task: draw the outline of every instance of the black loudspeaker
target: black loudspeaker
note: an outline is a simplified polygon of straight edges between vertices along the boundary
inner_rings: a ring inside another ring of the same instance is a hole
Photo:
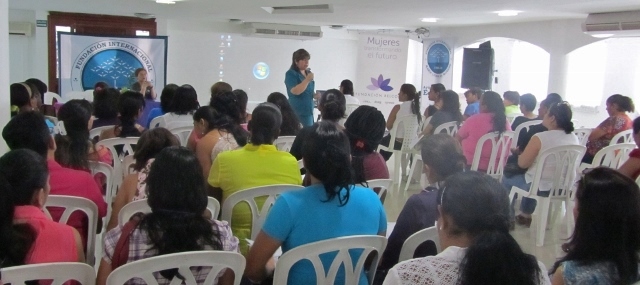
[[[494,58],[494,50],[491,48],[464,48],[462,73],[461,88],[479,88],[485,90],[490,90],[492,89]]]

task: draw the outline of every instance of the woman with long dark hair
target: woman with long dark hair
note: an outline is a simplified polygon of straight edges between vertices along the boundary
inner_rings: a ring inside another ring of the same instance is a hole
[[[160,96],[160,108],[154,108],[149,112],[146,124],[145,125],[147,129],[150,127],[150,124],[153,119],[171,112],[174,112],[171,105],[175,96],[176,91],[179,86],[175,84],[171,83],[164,87]]]
[[[487,91],[482,95],[480,107],[480,113],[472,116],[466,120],[457,133],[456,137],[461,143],[465,157],[466,157],[468,166],[473,162],[474,155],[476,146],[480,138],[487,133],[495,132],[499,134],[511,130],[506,118],[504,105],[501,97],[498,93],[491,91]],[[491,144],[487,141],[483,146],[478,169],[485,171],[488,167],[491,151]]]
[[[615,94],[606,99],[606,110],[609,116],[609,117],[592,130],[587,143],[587,150],[583,159],[582,162],[591,163],[594,157],[597,152],[611,143],[611,139],[617,134],[621,132],[632,128],[632,121],[627,114],[635,111],[635,107],[632,99],[626,96]]]
[[[390,270],[385,280],[384,285],[408,284],[508,284],[529,285],[550,284],[544,265],[536,260],[534,256],[524,253],[516,241],[509,233],[509,206],[508,199],[498,181],[486,174],[475,172],[461,172],[447,178],[437,200],[438,204],[438,215],[437,226],[440,245],[444,250],[436,256],[432,256],[400,262]]]
[[[562,247],[568,253],[556,262],[551,271],[553,275],[551,282],[555,285],[565,284],[569,285],[576,284],[588,285],[603,284],[634,284],[640,280],[639,265],[640,259],[638,255],[640,248],[640,190],[635,182],[614,170],[603,167],[598,167],[588,172],[580,179],[575,197],[576,201],[574,210],[575,229],[568,243]]]
[[[441,93],[440,96],[441,106],[439,110],[435,112],[422,132],[423,137],[424,136],[432,135],[436,128],[445,123],[454,121],[459,124],[463,121],[463,117],[460,108],[459,96],[454,90],[448,90]]]
[[[309,68],[310,53],[303,49],[299,49],[292,54],[292,63],[290,68],[285,75],[285,83],[290,104],[303,126],[311,126],[313,123],[313,107],[314,109],[313,97],[315,88],[314,75]]]
[[[436,83],[431,85],[428,93],[428,100],[434,102],[433,105],[429,105],[425,110],[424,117],[427,118],[432,116],[440,109],[442,104],[440,96],[446,89],[444,85],[440,83]]]
[[[420,113],[420,92],[416,92],[415,86],[408,84],[403,84],[398,94],[398,98],[401,103],[393,107],[387,120],[386,126],[389,132],[396,132],[396,140],[393,144],[393,149],[398,150],[401,148],[404,137],[404,125],[398,125],[398,130],[393,129],[394,124],[397,119],[412,115],[416,117],[417,122],[420,123],[422,119],[422,115]],[[389,134],[382,139],[381,144],[385,146],[390,146],[390,141],[391,135]],[[387,160],[391,157],[392,152],[380,151],[383,157]]]
[[[262,280],[272,273],[274,268],[269,261],[278,247],[282,246],[283,253],[299,246],[314,242],[338,237],[354,235],[384,235],[387,223],[384,209],[377,195],[368,188],[353,185],[353,172],[350,161],[349,141],[345,133],[336,127],[334,123],[323,121],[313,125],[312,131],[304,142],[303,151],[303,159],[307,173],[311,178],[312,184],[304,189],[283,193],[276,202],[270,212],[248,255],[245,276],[254,282]],[[298,263],[290,272],[288,284],[315,284],[316,280],[313,266],[309,263]],[[332,256],[320,257],[326,269],[330,263]],[[359,284],[367,284],[367,278],[363,271]],[[342,275],[338,274],[335,284],[344,283]],[[353,253],[355,259],[359,254]]]
[[[144,107],[144,99],[141,93],[131,91],[127,91],[121,95],[118,101],[119,124],[110,129],[102,131],[99,140],[117,137],[123,138],[126,137],[139,137],[144,130],[144,128],[138,124],[136,122]]]
[[[92,128],[115,125],[119,124],[118,113],[118,104],[120,93],[117,89],[113,88],[108,88],[109,87],[94,90],[94,94],[93,107],[95,119],[93,123]]]
[[[378,179],[389,179],[389,172],[386,163],[381,155],[376,150],[384,134],[385,128],[385,119],[381,112],[372,106],[363,105],[357,108],[347,119],[345,123],[345,132],[349,137],[352,160],[351,161],[354,171],[354,183],[358,184],[362,184],[369,180]]]
[[[277,92],[273,92],[267,97],[267,102],[272,103],[279,107],[282,114],[282,124],[280,130],[280,136],[296,136],[302,127],[299,120],[296,115],[284,94]]]
[[[200,167],[194,154],[185,148],[175,146],[164,149],[157,155],[147,178],[148,203],[151,209],[151,213],[143,215],[139,222],[131,221],[135,226],[129,237],[130,240],[128,262],[134,261],[156,256],[188,251],[219,250],[237,252],[238,239],[234,237],[228,224],[205,216],[207,201],[204,179]],[[97,278],[97,284],[104,285],[108,276],[113,270],[113,258],[116,245],[121,237],[124,225],[120,225],[104,234],[104,250],[105,254],[101,260]],[[184,279],[175,268],[154,273],[159,284],[168,284],[174,277]],[[193,267],[192,272],[196,278],[196,282],[200,284],[205,281],[209,268]],[[218,277],[218,284],[232,284],[232,274],[225,270]]]
[[[251,114],[247,112],[248,99],[248,95],[244,90],[240,89],[237,89],[232,91],[234,95],[236,95],[237,102],[238,106],[238,108],[241,112],[241,114],[242,120],[241,125],[246,126],[246,125],[251,119]]]
[[[177,127],[187,126],[191,124],[193,116],[193,114],[200,106],[198,102],[198,96],[195,89],[190,85],[186,84],[177,88],[171,104],[171,111],[162,116],[164,118],[165,128],[170,129]]]

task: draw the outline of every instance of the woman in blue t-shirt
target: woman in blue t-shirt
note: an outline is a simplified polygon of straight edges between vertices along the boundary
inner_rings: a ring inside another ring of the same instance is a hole
[[[285,83],[290,104],[303,126],[311,126],[313,123],[313,98],[315,86],[314,78],[314,74],[308,69],[310,57],[310,55],[305,49],[299,49],[293,53],[292,60],[292,65],[285,75]]]

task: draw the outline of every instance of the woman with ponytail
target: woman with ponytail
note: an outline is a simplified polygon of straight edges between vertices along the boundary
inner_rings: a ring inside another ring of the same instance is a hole
[[[363,105],[359,107],[350,114],[345,123],[345,131],[349,138],[352,158],[351,161],[354,171],[354,184],[362,184],[369,180],[378,179],[386,179],[390,178],[388,169],[383,157],[376,150],[384,134],[385,128],[385,119],[381,112],[372,106]]]
[[[606,110],[609,116],[608,118],[595,128],[593,130],[589,136],[587,144],[587,150],[583,159],[582,162],[587,163],[592,163],[594,157],[597,152],[611,143],[611,139],[617,134],[623,131],[632,129],[633,123],[627,114],[635,111],[635,107],[631,98],[619,94],[615,94],[606,99]]]
[[[303,146],[303,160],[312,184],[304,189],[283,193],[276,201],[268,216],[249,253],[245,276],[255,283],[264,279],[273,273],[274,267],[270,260],[276,250],[281,246],[284,253],[294,248],[310,243],[339,237],[355,235],[385,235],[387,223],[384,209],[377,195],[368,188],[353,185],[353,172],[350,161],[349,141],[346,134],[336,127],[335,123],[323,121],[314,125]],[[288,284],[316,284],[315,272],[311,263],[297,263],[290,272]],[[323,255],[319,258],[327,269],[336,253]],[[363,271],[358,284],[368,284],[367,277]],[[344,284],[343,275],[338,273],[335,284]],[[353,258],[358,258],[359,253],[353,253]]]
[[[237,252],[238,240],[231,231],[227,222],[218,221],[206,214],[207,198],[202,171],[194,154],[183,147],[174,146],[161,150],[151,168],[147,180],[147,202],[151,209],[151,213],[143,215],[138,222],[133,220],[126,223],[134,228],[128,237],[122,232],[126,225],[119,225],[105,234],[103,248],[105,253],[100,263],[96,284],[104,285],[108,276],[115,268],[117,260],[113,260],[116,245],[121,238],[129,238],[129,249],[127,263],[156,256],[189,251],[215,250]],[[185,277],[179,274],[177,269],[168,269],[153,274],[159,284],[168,285],[174,277],[184,280]],[[210,267],[193,267],[191,270],[197,284],[202,284],[207,276]],[[214,284],[233,284],[233,273],[223,270]],[[237,274],[234,278],[240,278]]]
[[[410,115],[415,116],[418,123],[420,123],[422,119],[422,115],[420,113],[420,102],[421,92],[416,92],[416,88],[411,84],[403,84],[398,94],[398,99],[402,103],[394,106],[390,113],[385,127],[391,132],[396,132],[396,138],[394,143],[393,141],[393,147],[396,151],[401,149],[404,136],[404,125],[398,125],[398,129],[392,129],[396,120]],[[390,146],[391,133],[382,139],[381,144],[385,146]],[[380,151],[386,162],[391,156],[393,152]]]
[[[0,268],[30,264],[58,262],[84,262],[84,256],[83,247],[80,235],[73,227],[55,222],[46,216],[42,211],[49,193],[49,172],[44,158],[33,151],[25,149],[12,150],[0,158]]]
[[[477,284],[507,284],[530,285],[550,284],[544,265],[536,260],[534,256],[524,253],[516,241],[509,233],[509,206],[508,199],[499,183],[489,175],[477,172],[461,172],[449,177],[437,198],[438,215],[437,226],[440,245],[443,251],[436,256],[410,260],[399,263],[390,270],[384,282],[385,285],[406,284],[452,284],[472,285]]]
[[[543,124],[548,130],[534,135],[526,146],[524,150],[518,157],[518,166],[523,169],[527,169],[526,173],[503,178],[502,183],[508,193],[513,186],[523,189],[529,189],[534,177],[538,160],[538,155],[551,148],[560,146],[571,145],[580,145],[577,136],[573,133],[574,129],[573,123],[571,122],[572,114],[571,108],[567,102],[552,105],[543,119]],[[548,196],[551,188],[556,165],[555,157],[549,156],[546,160],[537,195],[542,196]],[[530,226],[531,222],[531,215],[534,211],[537,203],[535,199],[523,197],[520,208],[522,213],[515,217],[515,222],[521,225]],[[511,215],[514,216],[514,210],[512,206]]]
[[[117,137],[123,138],[126,137],[139,137],[144,130],[144,128],[136,122],[144,107],[144,97],[140,93],[132,91],[128,91],[120,95],[118,102],[118,110],[120,123],[112,129],[102,131],[99,141],[100,140]]]
[[[385,272],[398,262],[400,251],[407,238],[416,232],[434,225],[438,215],[437,210],[437,197],[439,192],[444,186],[444,181],[450,176],[463,171],[466,165],[466,160],[463,154],[459,143],[452,137],[446,134],[435,134],[424,139],[421,143],[421,154],[424,164],[424,171],[430,184],[419,193],[410,196],[398,217],[393,231],[389,237],[389,240],[378,269],[379,278],[384,278]],[[421,257],[435,254],[435,246],[419,246],[416,256]]]

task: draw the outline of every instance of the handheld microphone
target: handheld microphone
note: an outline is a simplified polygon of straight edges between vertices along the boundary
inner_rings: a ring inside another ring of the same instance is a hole
[[[312,69],[308,68],[306,69],[306,73],[308,73],[312,71],[310,70]]]

